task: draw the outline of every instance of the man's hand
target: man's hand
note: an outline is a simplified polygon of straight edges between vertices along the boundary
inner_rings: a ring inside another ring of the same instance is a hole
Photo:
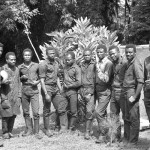
[[[39,81],[32,81],[31,84],[33,86],[35,86],[39,84]]]
[[[63,86],[64,88],[68,89],[70,87],[64,83]]]
[[[88,101],[90,101],[91,97],[91,94],[89,94],[85,96],[85,99]]]
[[[132,95],[129,99],[129,100],[132,104],[135,100],[135,97],[133,96]]]
[[[45,95],[45,98],[47,102],[51,102],[51,98],[49,94],[47,92]]]
[[[21,79],[23,79],[27,80],[28,78],[28,76],[24,75],[23,76],[22,74]]]
[[[6,80],[1,82],[3,83],[1,84],[7,84],[7,85],[11,83],[11,80]]]

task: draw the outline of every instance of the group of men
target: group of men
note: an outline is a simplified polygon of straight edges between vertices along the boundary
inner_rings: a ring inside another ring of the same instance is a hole
[[[140,61],[136,56],[136,46],[132,44],[127,45],[125,49],[126,59],[120,55],[119,47],[115,46],[110,46],[108,50],[104,44],[97,45],[95,61],[93,58],[91,49],[84,49],[83,56],[84,60],[77,64],[75,60],[75,53],[72,51],[68,51],[65,55],[65,61],[63,64],[55,59],[55,49],[51,47],[46,49],[47,59],[39,63],[32,62],[32,51],[28,48],[23,51],[23,58],[24,62],[16,68],[16,55],[12,52],[8,52],[5,57],[6,59],[6,64],[1,68],[8,73],[8,80],[1,82],[1,108],[3,138],[7,139],[13,137],[12,131],[16,115],[20,114],[19,107],[22,103],[23,114],[26,125],[26,129],[22,136],[34,134],[36,138],[40,139],[42,138],[39,132],[39,95],[38,84],[41,83],[41,93],[43,100],[43,113],[44,133],[49,137],[53,136],[53,134],[49,128],[50,125],[51,101],[56,109],[57,117],[57,123],[60,133],[75,130],[78,113],[78,95],[80,95],[85,104],[85,113],[86,121],[85,134],[84,138],[88,140],[90,139],[93,119],[96,117],[98,124],[98,129],[99,135],[96,143],[100,143],[105,141],[106,132],[105,129],[105,123],[107,116],[107,108],[110,101],[110,112],[111,116],[116,116],[118,122],[120,122],[120,111],[122,111],[124,123],[124,137],[121,144],[131,146],[137,144],[139,135],[140,120],[139,109],[139,100],[141,91],[144,85],[145,102],[146,110],[150,120],[150,114],[149,109],[150,105],[149,101],[150,97],[149,93],[150,89],[149,75],[150,69],[150,57],[146,58],[144,65],[144,70]],[[120,142],[121,140],[121,126],[119,126],[116,136],[116,140]],[[63,81],[60,83],[60,66],[63,67]],[[29,108],[31,102],[33,114],[33,122],[30,116],[30,110]],[[70,116],[68,119],[68,107],[70,112]],[[1,43],[0,47],[4,47]],[[0,55],[2,51],[0,48]],[[97,100],[97,106],[95,105]]]

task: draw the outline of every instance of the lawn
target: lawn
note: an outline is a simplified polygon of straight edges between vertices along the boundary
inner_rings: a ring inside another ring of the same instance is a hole
[[[19,136],[9,140],[5,140],[4,143],[4,147],[0,149],[5,150],[117,150],[121,149],[116,145],[111,146],[113,147],[107,147],[106,144],[95,144],[95,140],[97,135],[97,123],[95,122],[93,127],[94,133],[90,140],[88,141],[84,140],[84,125],[81,124],[80,127],[78,124],[78,129],[74,134],[68,133],[60,134],[55,134],[53,137],[49,138],[44,135],[42,131],[43,127],[42,114],[42,105],[43,107],[42,101],[40,96],[40,112],[41,116],[40,121],[40,133],[42,134],[43,138],[44,139],[39,140],[35,139],[34,135],[27,137],[21,137],[21,131],[22,133],[25,127],[24,118],[23,120],[22,113],[16,119],[16,120],[13,133]],[[143,150],[148,150],[148,147],[150,147],[150,130],[146,130],[141,132],[140,133],[140,138],[138,147],[134,149]],[[148,49],[140,50],[137,54],[139,58],[143,61],[145,57],[149,55],[150,53]],[[142,99],[143,99],[143,93],[141,96],[140,102],[141,118],[147,119]],[[51,124],[51,128],[52,126],[54,124]]]

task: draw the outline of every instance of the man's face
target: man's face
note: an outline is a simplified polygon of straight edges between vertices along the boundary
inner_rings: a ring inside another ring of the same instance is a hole
[[[48,59],[53,60],[54,60],[55,56],[55,51],[53,50],[49,50],[48,49],[47,54]]]
[[[74,62],[74,60],[70,54],[65,57],[66,64],[67,66],[71,66]]]
[[[6,59],[7,64],[11,66],[15,66],[16,62],[16,56],[10,55],[9,54],[8,59]]]
[[[25,51],[23,55],[24,61],[26,62],[30,62],[32,57],[32,56],[31,52],[27,51]]]
[[[3,52],[3,47],[0,47],[0,58]]]
[[[97,49],[97,55],[100,60],[102,60],[105,56],[106,55],[104,49],[100,48],[101,49]]]
[[[127,48],[125,51],[126,57],[128,61],[132,61],[135,56],[136,53],[135,53],[133,48]]]
[[[86,51],[83,53],[84,59],[87,63],[88,62],[91,60],[91,51]]]
[[[109,51],[109,55],[113,62],[116,62],[119,58],[119,53],[116,49],[112,49]]]

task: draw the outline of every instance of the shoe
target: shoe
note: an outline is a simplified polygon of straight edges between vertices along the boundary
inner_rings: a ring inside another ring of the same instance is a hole
[[[10,133],[8,133],[10,138],[14,138],[16,136],[14,135],[13,134],[9,132]]]
[[[3,134],[3,138],[6,139],[10,139],[10,137],[8,133],[4,133],[6,134]]]
[[[90,132],[88,131],[86,131],[84,138],[85,140],[89,140],[90,138]]]
[[[126,147],[128,145],[128,141],[125,139],[123,139],[119,144],[118,146],[121,147]]]
[[[22,135],[23,137],[28,136],[33,134],[33,126],[32,119],[28,117],[29,118],[25,118],[26,128],[27,129]]]
[[[105,138],[107,137],[100,135],[102,136],[98,136],[100,137],[94,142],[98,144],[103,143],[105,142]]]
[[[36,139],[40,139],[39,140],[43,138],[39,133],[35,133],[35,135],[34,135]]]
[[[51,137],[53,136],[53,134],[49,129],[49,116],[47,117],[43,117],[44,127],[44,132],[46,136]]]

